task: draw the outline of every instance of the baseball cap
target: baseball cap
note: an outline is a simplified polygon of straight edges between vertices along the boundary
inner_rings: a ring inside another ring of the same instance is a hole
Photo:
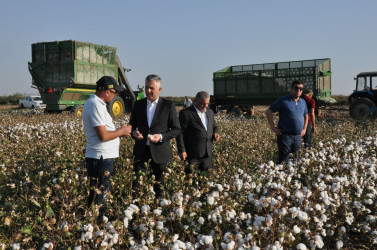
[[[96,89],[99,90],[103,90],[114,89],[118,92],[121,92],[125,90],[125,88],[124,87],[119,85],[113,77],[109,76],[103,76],[96,82],[97,86]]]

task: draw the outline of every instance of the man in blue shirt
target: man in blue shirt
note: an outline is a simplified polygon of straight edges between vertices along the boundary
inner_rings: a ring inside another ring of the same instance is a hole
[[[300,81],[292,81],[291,88],[289,94],[278,99],[267,109],[266,114],[268,122],[271,128],[277,136],[277,140],[279,153],[279,164],[285,161],[288,165],[289,161],[289,157],[290,153],[295,153],[300,150],[301,137],[305,135],[308,121],[308,110],[305,101],[300,96],[302,95],[303,85]],[[278,125],[276,128],[273,118],[273,113],[277,112],[279,113],[279,120]]]

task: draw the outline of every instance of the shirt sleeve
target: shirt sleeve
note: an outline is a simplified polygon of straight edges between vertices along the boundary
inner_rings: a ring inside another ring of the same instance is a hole
[[[90,112],[88,116],[88,118],[92,126],[92,127],[105,126],[106,126],[105,119],[103,112],[102,113],[98,106],[94,106],[92,110]]]
[[[278,112],[281,108],[282,98],[277,99],[274,103],[271,104],[269,108],[273,113]]]

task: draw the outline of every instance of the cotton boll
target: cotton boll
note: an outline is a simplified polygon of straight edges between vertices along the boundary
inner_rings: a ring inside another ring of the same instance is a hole
[[[207,202],[209,205],[213,205],[215,201],[215,200],[212,196],[208,196],[207,198]]]
[[[163,222],[159,221],[157,221],[156,225],[156,229],[159,230],[163,230],[164,226],[163,227]]]
[[[156,214],[158,216],[160,216],[162,212],[162,210],[160,209],[156,209],[153,211],[155,215]]]
[[[301,230],[296,224],[293,228],[293,232],[296,234],[298,234],[302,231]]]
[[[296,248],[298,250],[307,250],[307,246],[306,248],[305,244],[301,243],[297,245]]]
[[[184,212],[182,208],[181,207],[177,209],[176,210],[175,212],[177,217],[180,218],[183,216]]]
[[[199,225],[200,225],[204,224],[205,220],[203,217],[200,217],[198,220]]]

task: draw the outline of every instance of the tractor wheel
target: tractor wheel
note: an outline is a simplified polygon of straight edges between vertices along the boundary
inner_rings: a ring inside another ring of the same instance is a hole
[[[21,104],[21,108],[24,108],[24,104],[22,102]]]
[[[110,114],[111,115],[117,117],[118,117],[124,114],[125,112],[125,106],[124,101],[121,97],[117,96],[115,96],[112,101],[108,104],[108,110]]]
[[[360,120],[367,119],[365,118],[371,117],[375,114],[375,110],[376,106],[375,105],[371,100],[364,98],[358,98],[360,99],[355,99],[351,104],[349,108],[349,111],[350,115],[353,119]]]
[[[227,112],[228,115],[231,115],[235,117],[241,117],[242,115],[242,110],[238,107],[234,107],[232,108],[228,111]]]
[[[76,105],[72,108],[71,112],[72,110],[72,112],[75,116],[80,118],[81,116],[82,118],[83,105]]]

